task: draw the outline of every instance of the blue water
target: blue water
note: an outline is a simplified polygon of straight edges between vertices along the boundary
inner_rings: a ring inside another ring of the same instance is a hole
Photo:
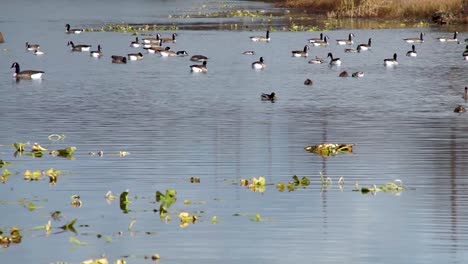
[[[124,65],[111,64],[110,56],[142,51],[128,46],[135,36],[127,33],[101,32],[68,35],[64,33],[66,22],[75,27],[94,26],[111,22],[142,23],[167,20],[168,14],[182,14],[205,4],[215,9],[217,2],[189,1],[119,1],[83,2],[50,0],[45,3],[23,1],[6,3],[0,10],[0,28],[6,40],[0,47],[0,120],[0,159],[12,162],[7,168],[13,173],[0,188],[0,230],[7,234],[12,226],[20,227],[23,237],[22,242],[0,250],[1,263],[76,263],[105,254],[111,262],[125,257],[128,263],[148,263],[144,256],[160,253],[162,263],[240,263],[305,262],[332,263],[463,263],[467,260],[468,211],[466,163],[468,139],[466,115],[452,112],[457,105],[467,105],[463,97],[468,64],[461,56],[465,45],[436,42],[435,37],[452,35],[450,30],[435,28],[388,29],[384,30],[353,29],[356,45],[373,38],[373,50],[357,54],[344,53],[344,47],[335,45],[334,39],[347,38],[349,29],[326,32],[332,41],[330,47],[311,47],[309,58],[291,58],[291,51],[300,49],[319,32],[272,32],[270,43],[252,43],[248,36],[263,35],[265,31],[204,31],[178,30],[177,42],[170,48],[209,56],[208,74],[191,74],[189,57],[164,58],[143,51],[144,59]],[[40,159],[26,155],[14,157],[13,142],[39,143],[49,149],[77,146],[73,160],[45,155]],[[303,147],[324,142],[355,143],[354,153],[325,158],[305,151]],[[380,185],[399,178],[408,189],[398,194],[380,192],[374,195],[352,191],[356,181],[362,186]],[[170,223],[160,219],[154,193],[172,188],[177,189],[177,201],[169,209]],[[55,186],[50,186],[47,179],[30,182],[23,180],[24,170],[44,170],[52,167],[63,171]],[[15,82],[9,67],[15,60],[24,69],[45,70],[44,80]],[[277,192],[275,183],[291,181],[293,175],[310,177],[311,186],[292,192]],[[104,56],[99,60],[86,53],[71,52],[66,45],[70,39],[79,44],[102,45]],[[239,185],[240,179],[265,176],[268,184],[264,193],[253,192]],[[109,189],[117,196],[128,188],[131,202],[126,213],[119,208],[119,201],[106,202],[104,196]],[[418,36],[422,29],[426,34],[426,42],[415,46],[419,57],[409,58],[403,55],[412,47],[401,39]],[[329,51],[344,62],[340,67],[307,64],[315,56],[325,57]],[[178,215],[182,210],[198,215],[199,221],[181,229]],[[52,221],[52,234],[33,228],[45,225],[55,210],[62,211],[62,221]],[[35,56],[23,48],[26,41],[40,44],[45,56]],[[383,59],[391,57],[396,51],[400,65],[391,69],[383,66]],[[342,70],[364,72],[364,78],[338,78]],[[261,56],[265,58],[266,70],[256,72],[249,66]],[[77,233],[63,232],[59,227],[76,218]],[[275,103],[262,102],[259,94],[274,92],[279,96]],[[70,196],[79,194],[83,203],[82,208],[72,208]],[[319,171],[334,182],[326,188],[321,188]],[[32,211],[18,202],[21,198],[39,207]],[[64,140],[50,141],[48,136],[55,133],[66,135]],[[69,241],[70,236],[88,244],[81,247]],[[313,86],[302,85],[306,77],[315,81]],[[255,50],[255,56],[241,55],[244,50]],[[337,183],[340,176],[346,180],[341,191]],[[190,183],[190,177],[200,177],[201,183]],[[250,221],[259,212],[262,222]],[[162,37],[169,37],[173,31],[161,31]],[[129,156],[119,157],[119,151],[129,151]],[[133,219],[137,221],[130,232],[127,228]],[[103,157],[88,155],[101,150]],[[112,238],[109,243],[97,234]],[[210,222],[217,215],[218,224]],[[250,4],[264,8],[267,4]],[[459,39],[467,38],[464,30]]]

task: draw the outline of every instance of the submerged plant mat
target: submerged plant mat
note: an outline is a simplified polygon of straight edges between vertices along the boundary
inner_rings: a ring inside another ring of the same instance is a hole
[[[338,154],[339,153],[352,153],[354,144],[346,144],[326,143],[322,143],[322,144],[307,146],[306,145],[305,150],[316,154],[322,156],[333,156]]]

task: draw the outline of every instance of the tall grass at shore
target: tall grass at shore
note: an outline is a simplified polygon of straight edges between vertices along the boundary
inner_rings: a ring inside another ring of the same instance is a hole
[[[326,14],[330,17],[377,17],[388,18],[397,17],[420,18],[429,17],[437,12],[442,12],[456,16],[463,12],[464,0],[377,0],[272,0],[280,6],[286,7],[307,9],[309,12]]]

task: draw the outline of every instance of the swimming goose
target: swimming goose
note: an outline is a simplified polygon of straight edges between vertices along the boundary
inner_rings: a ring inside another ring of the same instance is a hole
[[[70,24],[67,24],[65,25],[66,29],[66,33],[69,34],[79,34],[83,32],[85,30],[81,29],[77,29],[79,28],[72,29],[70,28]]]
[[[333,65],[341,65],[342,62],[341,62],[340,58],[333,58],[333,56],[331,52],[329,53],[328,53],[327,57],[330,57],[331,59],[330,64]]]
[[[140,51],[139,53],[133,53],[127,54],[128,59],[131,60],[141,60],[143,59],[143,55]]]
[[[322,64],[324,61],[325,60],[317,56],[315,58],[308,61],[309,64]]]
[[[193,55],[190,59],[191,61],[202,62],[206,61],[209,59],[206,56],[202,55]]]
[[[248,55],[255,55],[255,53],[256,52],[252,51],[248,50],[250,51],[245,51],[241,54]]]
[[[303,50],[296,50],[292,51],[292,56],[295,57],[307,57],[308,55],[309,46],[307,45],[305,45]]]
[[[182,56],[188,56],[189,54],[184,50],[180,51],[177,51],[176,54],[178,56],[184,57]]]
[[[356,77],[354,78],[360,77],[358,78],[363,77],[364,77],[364,73],[361,71],[356,72],[352,73],[352,77]]]
[[[304,81],[304,85],[309,85],[307,86],[313,85],[313,81],[311,79],[307,79]]]
[[[160,43],[160,34],[158,33],[155,38],[150,37],[148,38],[144,38],[142,39],[143,43],[147,44]]]
[[[359,44],[357,47],[358,52],[363,51],[365,51],[371,49],[372,40],[370,37],[367,44]]]
[[[39,49],[37,49],[34,51],[34,55],[39,55],[37,56],[41,55],[44,55],[45,53]]]
[[[339,76],[340,77],[349,77],[349,75],[347,71],[344,71],[340,73]]]
[[[270,37],[269,35],[270,31],[268,30],[266,31],[266,35],[265,37],[261,36],[252,36],[250,37],[251,41],[258,42],[268,42],[270,41]]]
[[[32,70],[28,70],[20,71],[20,67],[18,63],[16,62],[14,62],[11,67],[11,68],[15,68],[15,71],[13,75],[15,77],[18,79],[41,79],[44,72],[42,71]]]
[[[161,38],[162,42],[165,43],[175,43],[176,41],[176,36],[178,36],[177,33],[173,33],[172,36],[172,38]]]
[[[272,94],[268,94],[262,93],[261,96],[261,100],[264,101],[274,101],[276,99],[276,95],[275,92],[270,93]]]
[[[312,43],[313,46],[327,46],[329,45],[328,41],[329,37],[328,36],[324,36],[324,39],[320,41],[321,40],[318,40]]]
[[[468,100],[468,87],[465,87],[464,92],[464,94],[462,98],[465,98],[463,99]]]
[[[130,44],[130,48],[131,47],[137,48],[141,46],[141,43],[140,45],[139,40],[137,36],[134,42],[133,40]]]
[[[412,50],[408,51],[406,54],[406,56],[412,57],[416,57],[417,55],[415,48],[415,45],[412,45]]]
[[[164,50],[164,49],[166,49],[161,46],[152,46],[148,48],[143,48],[145,49],[149,52],[147,53],[153,53],[151,54],[158,53]]]
[[[177,56],[176,52],[170,50],[170,47],[166,47],[165,49],[159,52],[162,57],[172,57]]]
[[[465,106],[464,108],[462,105],[457,106],[454,110],[454,112],[459,113],[466,112]]]
[[[90,51],[90,56],[97,58],[100,58],[103,54],[101,50],[101,46],[99,44],[96,51]]]
[[[350,33],[348,37],[348,39],[340,39],[336,40],[338,45],[352,45],[354,43],[352,39],[353,36],[354,38],[354,34],[352,33]]]
[[[264,61],[263,57],[260,57],[259,61],[256,61],[251,64],[252,68],[255,69],[264,69],[265,67]]]
[[[204,73],[208,72],[207,71],[207,61],[202,61],[204,62],[200,65],[192,65],[190,66],[191,70],[191,72]]]
[[[320,37],[318,38],[314,38],[308,39],[309,43],[313,43],[319,41],[323,41],[323,35],[324,37],[323,33],[320,33]]]
[[[162,45],[162,41],[160,38],[159,40],[149,43],[143,43],[142,45],[144,49],[146,49],[154,47],[161,47]]]
[[[420,34],[420,37],[418,38],[405,38],[404,41],[408,43],[422,43],[424,42],[423,38],[424,34],[422,31]]]
[[[360,52],[356,49],[351,48],[347,48],[343,51],[346,53],[355,53]]]
[[[436,38],[441,42],[458,42],[457,36],[458,34],[457,30],[456,32],[455,30],[453,38],[446,37],[442,37]]]
[[[40,45],[38,44],[29,44],[29,42],[25,42],[27,43],[25,45],[27,50],[30,51],[34,51],[40,49]]]
[[[466,45],[465,50],[462,55],[466,61],[467,59],[468,61],[468,45]]]
[[[384,65],[387,66],[391,66],[398,65],[397,56],[396,52],[395,54],[394,52],[393,58],[384,59]]]
[[[85,51],[89,51],[91,46],[92,45],[73,45],[75,44],[71,41],[69,41],[67,45],[68,46],[72,46],[72,51],[79,51],[77,52]]]
[[[114,55],[111,56],[112,62],[112,63],[125,64],[127,63],[127,61],[126,57],[122,56]]]

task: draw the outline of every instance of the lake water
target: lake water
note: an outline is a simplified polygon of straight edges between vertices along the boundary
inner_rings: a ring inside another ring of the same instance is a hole
[[[311,47],[308,59],[291,57],[291,50],[301,50],[309,38],[318,36],[319,32],[272,32],[270,43],[252,43],[248,36],[264,34],[264,30],[248,31],[178,30],[177,43],[169,45],[173,50],[186,50],[190,55],[201,54],[209,57],[207,74],[191,74],[189,57],[164,58],[144,52],[144,60],[120,65],[111,63],[110,55],[123,55],[141,50],[128,47],[135,37],[130,34],[109,32],[68,35],[63,32],[66,22],[75,27],[93,26],[112,22],[143,23],[166,20],[169,14],[182,14],[204,4],[214,7],[220,3],[197,1],[90,1],[50,1],[41,4],[31,1],[7,1],[0,10],[0,28],[6,40],[0,47],[0,120],[0,159],[14,163],[7,167],[13,174],[0,188],[0,229],[6,233],[15,225],[22,230],[22,242],[0,250],[1,263],[76,263],[105,254],[111,262],[125,256],[128,263],[148,263],[144,256],[160,253],[162,263],[280,263],[465,263],[468,258],[468,154],[468,115],[452,112],[457,105],[466,105],[462,92],[467,84],[468,63],[461,57],[465,44],[436,42],[435,37],[453,35],[449,28],[386,29],[382,30],[353,29],[356,44],[373,39],[372,51],[353,54],[344,52],[344,46],[335,45],[335,39],[347,38],[350,30],[327,31],[332,43],[327,47]],[[13,157],[14,149],[8,145],[16,142],[37,142],[49,149],[77,146],[73,160],[45,155],[38,159],[27,155]],[[303,147],[324,142],[355,143],[354,152],[325,158],[305,151]],[[399,178],[408,189],[398,194],[380,192],[373,195],[353,191],[355,181],[362,186],[381,185]],[[170,223],[160,219],[154,193],[176,188],[178,201],[169,208]],[[23,180],[24,170],[44,170],[52,167],[63,171],[54,187],[47,180],[29,182]],[[15,82],[9,67],[16,60],[23,69],[45,70],[44,80]],[[291,181],[293,175],[311,178],[311,186],[291,192],[276,191],[275,183]],[[104,56],[100,59],[91,58],[88,53],[71,52],[66,45],[71,40],[78,44],[102,45]],[[120,209],[118,199],[108,204],[103,197],[109,189],[117,196],[128,188],[131,202],[126,213]],[[239,185],[240,179],[264,176],[268,184],[263,194]],[[326,57],[328,51],[343,60],[341,67],[307,63],[314,56]],[[421,31],[425,32],[426,43],[416,45],[418,58],[404,56],[411,47],[402,38],[417,37]],[[197,215],[199,220],[185,228],[179,227],[178,215],[182,210]],[[52,223],[52,234],[33,228],[48,223],[52,211],[62,211],[63,219]],[[40,44],[45,56],[35,56],[23,48],[26,41]],[[397,52],[400,64],[392,68],[383,67],[383,60]],[[261,56],[265,57],[266,70],[254,72],[250,65]],[[339,78],[338,74],[345,70],[349,72],[364,71],[364,78]],[[61,231],[59,227],[76,218],[76,234]],[[276,92],[278,99],[274,103],[261,101],[260,94]],[[334,181],[328,188],[321,189],[319,171]],[[70,196],[78,194],[84,205],[80,208],[70,207]],[[22,198],[38,207],[35,211],[14,202]],[[52,134],[65,134],[65,139],[53,142],[47,138]],[[266,4],[234,2],[232,4],[268,8]],[[70,241],[70,236],[88,244],[80,246]],[[255,56],[241,55],[244,50],[255,50]],[[302,84],[307,77],[314,81],[313,87]],[[346,181],[341,191],[337,183],[341,176]],[[190,183],[190,177],[200,177],[202,183]],[[88,155],[99,150],[105,151],[102,157]],[[250,221],[259,212],[262,222]],[[468,33],[460,30],[459,39],[464,40]],[[129,151],[129,156],[119,157],[119,151]],[[169,37],[173,31],[162,31],[163,37]],[[132,220],[136,221],[130,233],[128,227]],[[212,216],[217,216],[218,224],[211,223]]]

